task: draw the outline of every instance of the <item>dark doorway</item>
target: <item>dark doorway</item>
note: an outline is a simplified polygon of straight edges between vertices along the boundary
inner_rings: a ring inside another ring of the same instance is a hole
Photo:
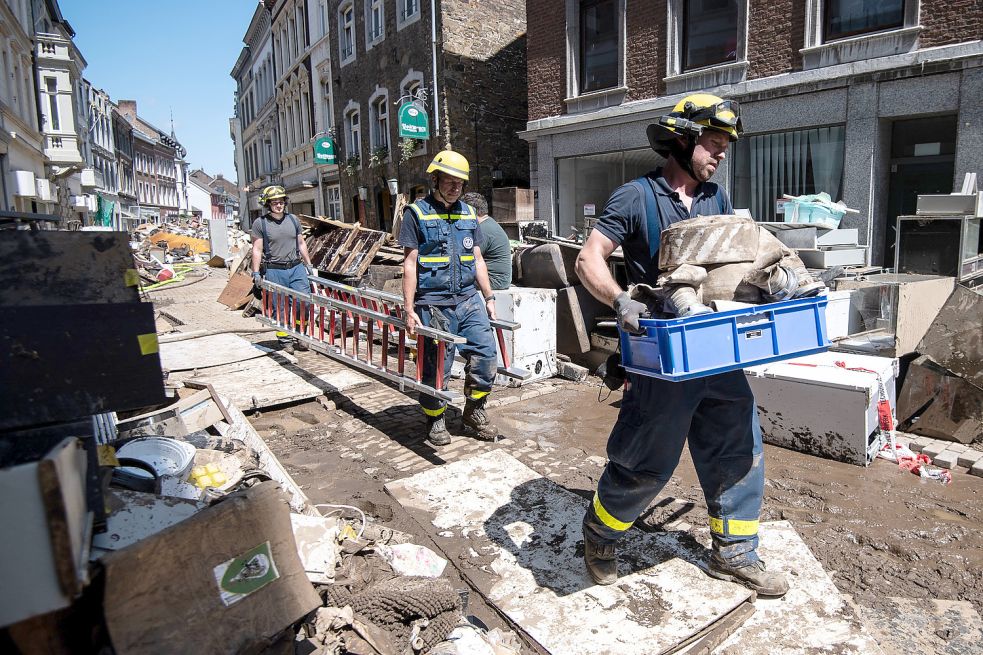
[[[392,211],[392,198],[388,192],[388,188],[381,188],[377,188],[376,197],[378,210],[379,228],[382,231],[390,232],[393,222]]]
[[[956,116],[941,116],[937,117],[894,122],[892,126],[889,190],[885,233],[883,267],[893,267],[896,241],[896,220],[899,215],[915,215],[918,194],[941,194],[951,193],[953,189],[956,131],[957,127]]]

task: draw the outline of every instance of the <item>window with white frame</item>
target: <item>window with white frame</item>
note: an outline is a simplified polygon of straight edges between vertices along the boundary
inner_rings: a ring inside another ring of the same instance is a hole
[[[325,207],[328,218],[339,220],[344,220],[342,212],[341,191],[339,185],[329,185],[325,187]]]
[[[49,113],[50,129],[55,130],[60,130],[60,114],[58,105],[57,88],[57,79],[53,77],[45,77],[45,90],[49,105]]]
[[[582,0],[580,6],[580,57],[578,71],[581,92],[590,92],[617,86],[619,81],[618,33],[617,6],[616,0]]]
[[[805,47],[800,51],[803,58],[803,68],[808,69],[907,53],[917,49],[917,37],[921,29],[919,24],[920,0],[806,0]]]
[[[356,108],[348,111],[345,118],[346,138],[347,154],[349,158],[355,157],[361,159],[360,124],[360,111]]]
[[[366,22],[366,46],[368,47],[376,43],[384,38],[384,0],[365,0]]]
[[[343,65],[355,59],[355,36],[354,3],[351,1],[344,4],[340,7],[338,12],[339,18],[338,24],[340,57],[342,66]]]
[[[668,45],[666,88],[668,93],[681,93],[741,82],[745,79],[748,66],[747,57],[747,30],[748,0],[668,0]]]
[[[683,12],[682,49],[682,69],[687,70],[735,61],[737,57],[737,46],[738,0],[685,0]]]
[[[384,92],[374,96],[370,101],[371,123],[371,145],[373,150],[380,148],[384,148],[389,149],[389,123],[388,94]]]
[[[778,201],[784,194],[799,195],[827,192],[833,200],[841,200],[845,152],[845,129],[842,124],[769,134],[745,136],[733,146],[734,171],[733,202],[735,207],[748,208],[757,221],[774,221],[783,219],[778,214]]]
[[[401,28],[405,26],[420,19],[420,0],[396,0],[397,12],[397,28]]]
[[[567,105],[571,113],[594,110],[620,104],[626,91],[625,82],[625,56],[626,0],[567,0],[566,9],[567,37]]]
[[[327,33],[328,28],[327,9],[327,0],[319,0],[318,5],[319,29],[319,38],[323,38]]]

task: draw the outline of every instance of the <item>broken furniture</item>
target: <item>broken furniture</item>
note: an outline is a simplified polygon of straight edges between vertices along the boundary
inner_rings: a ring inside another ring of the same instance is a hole
[[[950,372],[923,354],[909,364],[899,396],[897,410],[899,427],[906,432],[966,444],[983,439],[983,390],[961,377]]]
[[[315,232],[306,239],[312,263],[321,275],[329,275],[348,279],[362,277],[372,262],[373,258],[386,241],[387,233],[362,227],[358,224],[352,224],[326,219],[312,219],[305,217],[304,222],[315,225]]]
[[[929,275],[884,273],[863,276],[853,280],[836,279],[836,291],[855,289],[850,305],[859,313],[862,324],[861,331],[833,344],[835,349],[867,353],[890,357],[899,357],[913,353],[939,311],[953,290],[954,278]]]
[[[826,352],[776,363],[749,367],[744,370],[756,400],[764,442],[817,456],[863,466],[869,465],[881,447],[877,407],[882,387],[893,411],[896,406],[895,380],[898,372],[898,359],[837,352]]]
[[[494,291],[496,315],[498,319],[518,323],[521,329],[503,333],[505,349],[512,366],[526,369],[532,374],[523,380],[498,374],[495,384],[514,386],[520,386],[524,383],[550,378],[556,374],[557,332],[557,292],[551,289],[512,287],[504,290]],[[499,352],[498,367],[504,366],[503,356]]]

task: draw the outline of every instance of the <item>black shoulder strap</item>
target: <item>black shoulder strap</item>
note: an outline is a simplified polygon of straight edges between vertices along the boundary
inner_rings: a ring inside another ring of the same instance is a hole
[[[632,181],[631,184],[637,188],[643,199],[644,203],[644,210],[649,246],[650,256],[653,260],[659,249],[661,236],[661,223],[657,207],[654,189],[652,185],[652,181],[647,176],[643,176]]]
[[[299,260],[300,258],[298,240],[301,236],[302,232],[301,227],[299,221],[296,216],[291,213],[287,215],[291,218],[291,219],[296,231],[294,242],[295,250],[295,259]]]
[[[267,216],[265,215],[260,218],[261,224],[261,229],[263,240],[263,262],[269,262],[269,241],[267,229]]]
[[[723,188],[718,184],[715,196],[718,203],[719,214],[724,214],[726,209],[724,201]]]

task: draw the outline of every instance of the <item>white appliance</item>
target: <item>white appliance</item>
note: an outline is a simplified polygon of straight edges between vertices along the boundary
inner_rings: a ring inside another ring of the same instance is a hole
[[[898,359],[839,352],[825,352],[785,361],[746,368],[745,372],[755,396],[764,442],[814,455],[864,466],[869,465],[880,446],[877,408],[879,397],[879,379],[890,403],[892,416],[896,416],[895,382],[898,372]]]
[[[37,196],[37,187],[34,173],[30,171],[20,170],[14,172],[14,184],[13,195],[21,197],[32,198]]]
[[[503,331],[506,350],[509,356],[511,365],[527,369],[533,375],[522,381],[500,375],[496,376],[496,384],[518,387],[526,383],[553,377],[556,373],[556,291],[552,289],[512,287],[494,292],[497,318],[520,323],[520,328],[514,331]],[[501,356],[497,365],[503,366]]]

